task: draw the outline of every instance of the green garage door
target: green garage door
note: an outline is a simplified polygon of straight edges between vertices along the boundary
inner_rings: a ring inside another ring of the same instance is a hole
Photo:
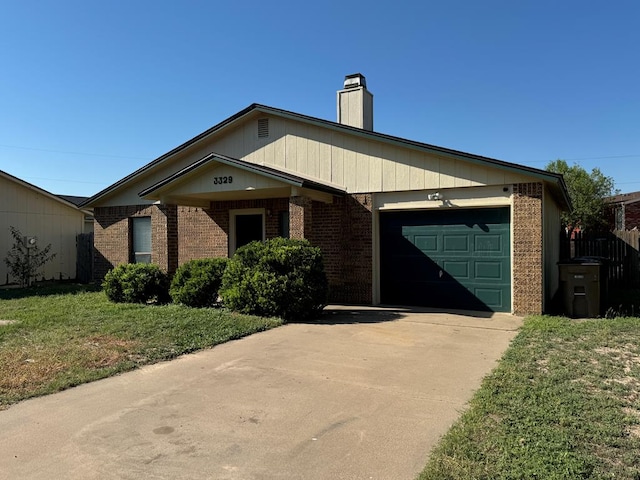
[[[380,212],[381,297],[382,303],[391,304],[428,306],[439,308],[496,311],[511,311],[510,226],[509,208],[487,208],[483,209],[387,212]]]

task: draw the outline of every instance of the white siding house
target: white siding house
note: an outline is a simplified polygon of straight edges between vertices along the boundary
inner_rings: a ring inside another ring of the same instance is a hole
[[[38,246],[43,248],[49,244],[52,244],[51,252],[56,254],[55,258],[44,266],[38,279],[74,279],[76,275],[76,236],[84,231],[86,211],[80,209],[74,204],[0,170],[0,285],[14,283],[16,279],[11,278],[4,260],[13,244],[13,239],[9,227],[17,228],[24,236],[36,237]]]

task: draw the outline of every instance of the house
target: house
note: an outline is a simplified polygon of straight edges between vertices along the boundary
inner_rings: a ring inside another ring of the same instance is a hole
[[[632,193],[621,194],[610,197],[606,200],[608,208],[610,228],[617,230],[627,230],[640,229],[640,192],[630,192]]]
[[[81,209],[73,203],[0,170],[0,285],[12,283],[18,280],[10,277],[4,259],[13,245],[13,239],[9,227],[17,228],[24,236],[35,237],[39,246],[44,247],[51,243],[51,253],[55,253],[55,257],[42,268],[42,279],[76,279],[77,256],[76,237],[85,231],[85,219],[92,213],[85,209]]]
[[[305,238],[322,249],[333,303],[421,305],[446,309],[488,310],[521,313],[541,313],[558,289],[560,212],[571,207],[562,175],[375,132],[373,128],[373,96],[367,88],[364,75],[348,75],[337,95],[337,123],[255,103],[182,144],[90,198],[83,206],[92,207],[95,215],[95,271],[98,278],[119,263],[152,261],[171,273],[181,264],[193,258],[228,256],[246,242],[279,236]]]

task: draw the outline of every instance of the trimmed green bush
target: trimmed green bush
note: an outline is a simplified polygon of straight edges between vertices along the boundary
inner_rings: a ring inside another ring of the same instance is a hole
[[[168,301],[168,277],[157,265],[151,264],[122,264],[109,271],[106,275],[102,285],[108,299],[117,303],[164,303]]]
[[[217,303],[218,293],[222,279],[228,260],[227,258],[210,258],[204,259],[191,260],[180,266],[177,270],[172,280],[169,293],[174,303],[178,303],[192,307],[209,307],[213,306]]]
[[[320,249],[310,245],[308,241],[279,238],[275,238],[264,242],[253,242],[238,249],[230,260],[224,273],[220,294],[226,307],[239,312],[265,316],[277,316],[287,320],[302,320],[316,315],[325,307],[328,291],[328,285]]]

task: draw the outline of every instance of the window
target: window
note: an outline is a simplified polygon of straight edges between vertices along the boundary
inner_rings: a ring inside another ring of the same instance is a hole
[[[135,217],[131,219],[132,249],[132,253],[131,255],[133,263],[151,263],[151,217]]]

